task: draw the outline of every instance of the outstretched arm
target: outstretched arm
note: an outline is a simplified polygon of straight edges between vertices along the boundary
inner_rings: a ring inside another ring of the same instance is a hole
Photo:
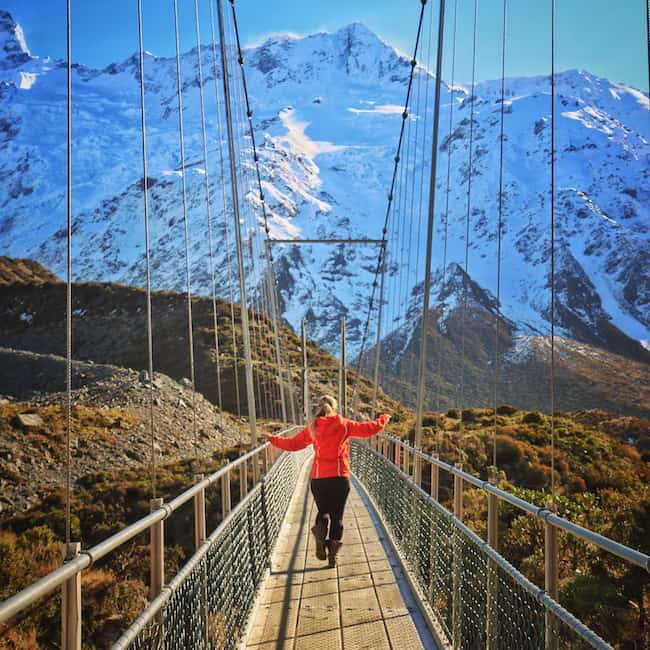
[[[373,421],[365,422],[346,421],[348,437],[369,438],[383,430],[390,420],[390,415],[383,414]]]
[[[297,451],[305,448],[312,442],[308,427],[306,427],[296,435],[290,438],[286,438],[279,436],[265,436],[272,445],[286,451]]]

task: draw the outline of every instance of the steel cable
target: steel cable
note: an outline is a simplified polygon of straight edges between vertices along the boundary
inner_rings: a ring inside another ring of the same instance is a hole
[[[444,220],[443,233],[444,231],[442,266],[441,293],[445,290],[447,264],[448,240],[449,208],[449,197],[451,189],[450,181],[451,177],[451,166],[452,146],[454,95],[456,50],[457,28],[458,0],[454,0],[454,8],[452,42],[451,73],[450,96],[449,127],[447,142],[447,164]],[[437,411],[441,412],[442,382],[442,340],[438,346],[436,382],[437,390]],[[443,431],[440,430],[440,440],[436,437],[436,447],[439,451]],[[445,305],[443,301],[440,319],[445,318]],[[440,321],[438,327],[440,328]]]
[[[66,557],[71,543],[71,447],[72,423],[72,225],[72,81],[71,42],[71,0],[67,0],[66,26],[67,30],[67,97],[66,101],[67,121],[67,265],[66,288],[66,462],[65,485],[65,527]]]
[[[241,418],[240,386],[238,368],[237,338],[235,322],[233,281],[232,274],[232,264],[228,220],[226,179],[225,178],[225,165],[222,144],[224,139],[218,82],[219,77],[217,61],[215,26],[213,3],[209,0],[211,35],[212,56],[217,122],[217,129],[219,148],[220,174],[220,182],[222,190],[222,198],[224,221],[225,249],[230,309],[230,318],[232,342],[233,364],[233,372],[237,415]]]
[[[460,417],[458,443],[458,454],[459,462],[463,463],[463,416],[462,412],[465,405],[465,363],[466,327],[468,292],[468,274],[470,239],[470,228],[471,196],[473,167],[473,159],[472,150],[473,146],[475,93],[476,59],[476,51],[478,8],[478,0],[474,0],[473,42],[472,51],[472,76],[470,100],[471,104],[470,111],[470,123],[469,130],[467,198],[466,215],[465,254],[463,280],[463,297],[461,323],[461,350],[459,406],[461,410]]]
[[[146,310],[147,332],[147,346],[149,381],[149,422],[151,441],[151,476],[152,498],[156,498],[156,469],[154,411],[153,337],[152,330],[151,266],[150,245],[150,220],[148,196],[148,173],[145,98],[145,72],[143,38],[142,0],[138,0],[137,6],[138,14],[139,60],[140,87],[141,129],[142,163],[143,167],[143,199],[145,247],[146,283]]]
[[[191,284],[190,251],[187,192],[186,187],[185,150],[183,118],[183,107],[181,73],[179,29],[177,0],[173,0],[177,78],[177,93],[179,117],[179,135],[181,179],[184,228],[186,281],[187,285],[187,308],[190,378],[192,394],[191,404],[195,459],[198,459],[198,438],[196,408],[196,395],[193,332],[192,301]]]
[[[493,447],[493,466],[497,468],[497,418],[499,373],[500,369],[499,346],[499,322],[501,314],[501,306],[500,302],[501,294],[502,243],[503,219],[503,166],[504,138],[505,70],[507,21],[507,0],[503,0],[503,9],[502,49],[501,72],[501,97],[500,116],[499,179],[498,204],[497,251],[497,279],[496,302],[495,329],[494,385],[494,424]]]
[[[555,467],[555,327],[556,311],[555,278],[555,167],[555,96],[556,89],[555,76],[555,31],[556,9],[555,0],[551,0],[551,135],[551,157],[550,202],[551,270],[550,288],[551,296],[550,314],[551,318],[551,370],[550,393],[551,419],[551,491],[552,507],[555,512],[556,504]]]
[[[387,205],[382,233],[382,239],[383,245],[380,249],[376,266],[370,299],[368,305],[368,310],[357,361],[355,382],[353,387],[351,405],[355,404],[357,395],[364,355],[369,333],[370,323],[376,299],[375,296],[378,284],[378,278],[383,266],[382,257],[388,257],[386,236],[388,231],[389,219],[394,198],[400,156],[411,95],[416,61],[415,56],[418,50],[421,36],[426,3],[421,1],[419,18],[413,57],[411,61],[411,67],[399,136],[388,197]]]
[[[223,408],[220,359],[220,350],[216,298],[216,288],[213,235],[211,208],[210,183],[206,126],[204,91],[203,66],[201,56],[201,42],[199,12],[198,0],[194,0],[196,40],[197,44],[197,61],[199,80],[200,110],[202,144],[204,163],[204,175],[206,199],[206,210],[209,256],[209,269],[211,285],[213,321],[213,327],[217,372],[217,396],[219,407]]]

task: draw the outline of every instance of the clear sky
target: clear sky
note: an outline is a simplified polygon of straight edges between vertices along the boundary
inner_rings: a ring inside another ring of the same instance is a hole
[[[597,75],[624,82],[648,92],[648,54],[645,0],[557,0],[557,37],[556,54],[557,70],[583,68]],[[310,33],[320,30],[332,31],[351,22],[360,21],[405,53],[412,51],[420,0],[237,0],[236,4],[243,42],[250,45],[276,32]],[[96,68],[125,59],[137,49],[137,0],[72,0],[73,40],[73,59]],[[511,76],[546,74],[550,71],[550,0],[508,0],[509,9],[506,75]],[[35,55],[65,56],[65,0],[0,0],[0,7],[9,10],[23,27],[28,44]],[[478,78],[493,79],[500,77],[500,46],[503,0],[479,0]],[[159,55],[171,55],[174,51],[171,0],[144,0],[145,49]],[[458,43],[458,82],[469,82],[473,0],[459,0]],[[186,51],[194,44],[193,20],[194,0],[178,0],[182,26],[181,48]],[[203,16],[208,16],[208,0],[199,0]],[[448,15],[453,12],[454,0],[447,0]],[[437,9],[439,0],[429,0],[430,7]],[[208,22],[202,19],[206,43]]]

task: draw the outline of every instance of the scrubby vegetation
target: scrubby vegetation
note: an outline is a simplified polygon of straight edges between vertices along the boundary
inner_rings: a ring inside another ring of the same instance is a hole
[[[104,648],[109,646],[143,610],[148,598],[149,555],[148,537],[145,533],[111,554],[83,574],[83,630],[84,648]],[[36,506],[5,521],[0,536],[0,602],[61,565],[61,541],[64,537],[64,496],[62,490],[51,490]],[[86,476],[77,483],[72,503],[72,538],[87,549],[148,513],[151,494],[150,475],[143,469],[117,472],[104,472]],[[60,596],[56,593],[44,603],[7,627],[0,626],[0,650],[22,650],[32,648],[59,647]],[[193,511],[191,502],[166,521],[166,578],[171,579],[192,552],[194,541]],[[193,483],[196,472],[210,472],[237,455],[237,449],[222,456],[205,460],[198,465],[190,460],[160,467],[157,473],[157,495],[167,500],[177,495]],[[206,492],[207,525],[211,531],[220,521],[221,503],[219,491],[216,487]],[[232,487],[233,502],[237,499],[239,491],[235,481]]]
[[[558,515],[645,553],[650,553],[650,467],[647,444],[650,422],[636,418],[621,418],[600,410],[556,414],[554,465]],[[494,465],[493,451],[496,443],[496,464],[499,486],[540,507],[549,505],[551,482],[551,423],[549,417],[537,411],[527,412],[501,405],[497,410],[495,423],[494,409],[451,409],[445,414],[427,413],[424,418],[425,451],[439,454],[442,460],[452,463],[462,462],[465,470],[484,479]],[[650,648],[650,574],[561,532],[560,601],[617,648]],[[540,587],[544,585],[544,532],[540,521],[503,503],[500,510],[500,552]],[[465,520],[475,530],[486,539],[487,501],[483,491],[467,488],[465,494]],[[451,508],[452,484],[441,472],[441,499]],[[395,426],[401,436],[413,439],[414,420],[413,416]],[[430,480],[425,470],[424,481]]]
[[[650,470],[645,443],[649,425],[644,419],[614,417],[603,411],[556,414],[555,475],[558,514],[646,553],[650,552]],[[495,443],[499,486],[541,507],[549,503],[551,476],[550,418],[542,413],[522,411],[502,405],[495,414],[493,409],[451,409],[446,413],[424,414],[425,451],[438,453],[445,462],[462,462],[465,470],[486,479],[494,464],[493,451]],[[561,538],[561,603],[618,648],[646,648],[649,641],[650,575],[563,534]],[[84,573],[84,643],[87,648],[106,647],[133,621],[148,599],[148,541],[145,534]],[[65,504],[61,490],[50,490],[32,508],[5,521],[0,538],[0,599],[6,598],[60,564]],[[72,510],[72,536],[87,548],[149,512],[150,478],[146,468],[125,471],[87,474],[76,483]],[[500,511],[500,551],[537,585],[543,586],[543,530],[539,521],[505,504]],[[1,633],[0,649],[40,648],[56,642],[59,634],[59,599],[57,594]],[[193,528],[191,506],[170,517],[166,526],[166,577],[172,577],[193,550]],[[160,467],[157,475],[158,494],[167,500],[189,486],[196,471],[212,471],[227,460],[228,454],[204,460],[199,468],[189,460]],[[465,519],[481,536],[486,537],[486,499],[482,491],[466,488]],[[405,409],[395,409],[390,432],[413,439],[414,415]],[[217,526],[221,509],[218,488],[207,493],[208,528]],[[451,505],[451,482],[441,474],[441,500]],[[60,431],[52,438],[52,444],[60,444]]]

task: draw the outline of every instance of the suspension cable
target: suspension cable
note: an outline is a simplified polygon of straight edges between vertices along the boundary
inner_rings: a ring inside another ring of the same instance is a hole
[[[151,442],[151,480],[152,498],[156,499],[156,469],[154,411],[153,343],[152,326],[151,270],[150,257],[150,221],[148,197],[148,174],[145,99],[145,73],[143,39],[142,8],[142,0],[138,0],[139,69],[140,73],[141,127],[143,178],[143,196],[144,218],[145,250],[146,280],[146,308],[147,330],[147,346],[149,381],[149,422]]]
[[[505,70],[507,23],[507,0],[503,0],[502,58],[501,63],[501,95],[500,118],[499,178],[497,244],[497,279],[496,302],[495,329],[494,385],[494,426],[492,463],[495,468],[497,467],[497,417],[500,362],[499,353],[499,322],[501,315],[501,277],[502,255],[503,207],[503,171],[504,139]]]
[[[555,83],[555,31],[556,9],[555,0],[551,0],[551,162],[550,212],[551,246],[551,357],[551,383],[550,387],[551,417],[551,495],[553,512],[556,506],[555,463],[555,317],[555,304],[556,300],[555,291],[555,94],[556,90]]]
[[[228,220],[226,180],[225,179],[225,164],[222,145],[224,137],[222,119],[220,107],[220,96],[218,80],[219,76],[217,63],[216,38],[213,4],[210,0],[209,4],[210,14],[211,38],[213,73],[215,92],[215,108],[217,116],[217,125],[219,149],[220,173],[220,185],[222,189],[222,198],[224,221],[224,226],[226,261],[230,308],[230,317],[233,359],[233,370],[235,391],[236,409],[238,417],[241,417],[241,409],[237,346],[237,338],[235,322],[232,265]]]
[[[235,106],[233,114],[233,119],[235,126],[239,181],[242,189],[242,211],[244,215],[245,237],[244,257],[248,253],[250,296],[250,337],[252,349],[258,362],[261,358],[261,346],[259,316],[259,293],[256,279],[257,267],[255,252],[255,226],[250,203],[247,199],[249,191],[249,181],[247,169],[243,162],[243,152],[245,148],[244,118],[243,111],[244,102],[240,75],[238,79],[234,67],[231,72],[234,89],[233,93]],[[257,390],[257,403],[260,414],[267,414],[267,396],[262,387],[263,381],[259,363],[252,365],[254,384]],[[238,62],[239,58],[235,38],[234,21],[231,25],[233,34],[232,43],[233,59]]]
[[[197,45],[197,58],[199,81],[200,110],[203,156],[204,162],[204,175],[206,199],[207,232],[208,236],[209,258],[209,268],[211,284],[212,298],[213,324],[217,372],[217,395],[219,407],[223,408],[221,379],[220,354],[216,299],[216,288],[213,241],[209,171],[208,153],[206,127],[203,70],[201,55],[201,41],[198,0],[194,0],[196,41]]]
[[[177,91],[179,118],[179,133],[181,177],[185,246],[185,259],[186,273],[189,357],[190,378],[192,391],[192,398],[191,402],[193,426],[194,448],[195,459],[198,459],[198,439],[196,409],[196,396],[194,357],[192,306],[189,232],[186,181],[185,154],[182,89],[179,32],[177,0],[173,0],[176,54],[177,82]]]
[[[241,71],[242,84],[245,102],[254,163],[257,180],[257,185],[267,243],[269,241],[270,231],[268,220],[267,206],[263,189],[261,172],[259,163],[260,159],[256,142],[253,121],[253,112],[251,107],[245,71],[245,62],[242,49],[234,0],[231,1],[234,29],[239,63]],[[280,390],[280,394],[283,416],[286,420],[286,406],[281,377],[282,373],[279,340],[279,332],[274,333]],[[272,248],[267,244],[266,249],[267,262],[273,285],[275,286],[274,260]],[[274,303],[271,299],[272,318],[277,322],[278,315],[274,314]]]
[[[369,333],[371,319],[375,301],[375,296],[378,284],[378,278],[383,266],[383,259],[387,254],[387,244],[386,237],[388,230],[389,219],[394,198],[401,151],[404,136],[405,126],[408,114],[415,70],[417,64],[416,55],[418,51],[426,5],[426,1],[422,1],[419,17],[416,39],[409,78],[396,154],[394,158],[393,170],[382,234],[382,246],[379,252],[373,280],[371,296],[369,301],[366,321],[363,332],[357,364],[355,381],[352,396],[351,405],[355,405],[361,374],[361,370]]]
[[[447,161],[444,224],[443,228],[444,236],[443,249],[441,286],[443,293],[445,288],[447,263],[448,243],[449,203],[450,190],[452,145],[453,121],[455,72],[456,52],[457,28],[458,0],[454,0],[454,7],[452,41],[451,81],[450,98],[449,127],[447,142]],[[440,342],[438,346],[436,388],[437,386],[437,411],[441,412],[442,382],[442,346]],[[440,450],[440,442],[437,436],[435,445]],[[444,302],[441,316],[444,317]],[[440,438],[442,438],[442,433],[440,430]]]
[[[66,294],[66,468],[65,491],[65,526],[66,558],[69,552],[71,540],[71,438],[72,420],[72,86],[71,39],[71,0],[67,0],[66,26],[67,30],[67,154],[67,271]]]
[[[470,124],[468,154],[468,171],[466,217],[465,255],[463,281],[463,295],[461,337],[460,397],[459,402],[461,413],[459,428],[458,449],[459,462],[463,463],[463,436],[464,430],[462,413],[465,397],[464,393],[465,389],[465,347],[467,310],[469,249],[470,227],[471,195],[473,167],[473,155],[472,157],[475,96],[476,54],[478,0],[474,0],[473,44],[472,49],[472,78],[470,100]]]
[[[650,0],[647,0],[646,5],[646,18],[647,40],[647,57],[648,71],[648,91],[650,97]]]
[[[434,114],[432,144],[431,167],[429,195],[426,254],[422,320],[421,324],[421,342],[418,369],[416,412],[416,422],[414,444],[418,449],[421,445],[425,382],[427,343],[426,333],[428,328],[433,238],[435,218],[436,179],[437,165],[440,106],[442,65],[443,55],[445,11],[445,0],[440,0],[436,69],[436,81],[434,103]]]
[[[425,165],[426,145],[428,129],[429,95],[430,81],[431,78],[430,69],[432,45],[433,25],[433,9],[430,13],[428,33],[428,41],[426,63],[425,103],[424,112],[422,165],[421,170],[419,188],[420,186],[418,212],[419,216],[417,236],[417,242],[421,242],[421,229],[422,223],[425,180]],[[416,255],[415,266],[415,277],[416,283],[420,273],[419,265],[420,261],[419,248]]]
[[[257,442],[257,429],[253,382],[252,364],[250,348],[250,337],[248,315],[248,303],[246,295],[243,254],[241,248],[241,235],[239,207],[239,196],[237,188],[237,175],[232,122],[231,101],[229,84],[224,21],[222,0],[217,0],[219,24],[222,68],[226,116],[226,122],[228,134],[231,184],[232,194],[239,277],[241,313],[245,359],[246,385],[249,421],[251,434],[251,446],[255,446]]]

